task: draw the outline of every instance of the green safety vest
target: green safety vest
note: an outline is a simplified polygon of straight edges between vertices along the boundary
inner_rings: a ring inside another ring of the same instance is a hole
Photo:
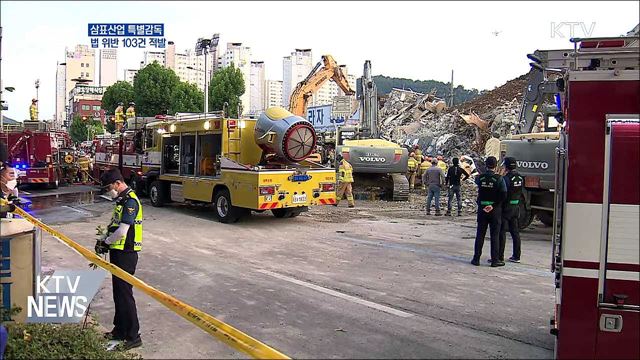
[[[137,252],[142,249],[142,220],[143,216],[142,211],[142,206],[139,199],[133,190],[131,190],[119,200],[114,210],[112,218],[108,228],[115,230],[120,224],[122,217],[125,203],[130,198],[134,199],[138,205],[138,212],[134,221],[133,230],[133,234],[131,227],[129,230],[123,237],[115,241],[109,245],[110,249],[121,250],[125,250],[125,246],[127,239],[133,237],[130,241],[133,241],[133,250]]]

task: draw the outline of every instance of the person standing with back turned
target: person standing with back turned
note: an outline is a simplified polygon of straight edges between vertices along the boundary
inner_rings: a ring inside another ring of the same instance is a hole
[[[448,187],[448,207],[445,216],[451,216],[452,199],[455,194],[457,201],[458,216],[461,216],[462,209],[461,194],[460,190],[461,188],[461,177],[464,176],[464,180],[463,178],[462,181],[466,181],[469,177],[468,173],[462,169],[459,165],[459,158],[452,158],[452,166],[448,169],[447,174],[445,178],[445,183]]]

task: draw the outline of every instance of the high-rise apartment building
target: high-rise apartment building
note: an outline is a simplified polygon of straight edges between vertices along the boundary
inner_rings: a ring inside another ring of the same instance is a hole
[[[133,85],[133,81],[135,76],[139,70],[137,69],[125,69],[124,72],[124,80],[132,85]]]
[[[241,45],[243,43],[227,43],[227,48],[223,58],[222,67],[228,67],[233,63],[235,67],[239,69],[243,76],[245,87],[245,92],[240,98],[242,106],[242,114],[250,112],[251,107],[250,84],[251,66],[250,62],[251,52],[250,47]]]
[[[265,98],[264,102],[265,106],[265,109],[276,106],[282,107],[283,105],[282,101],[283,97],[283,81],[279,80],[265,80]]]
[[[311,49],[295,49],[290,56],[283,57],[283,98],[282,102],[285,107],[288,107],[291,94],[299,82],[303,80],[311,72],[313,64]]]
[[[75,87],[74,79],[87,80],[87,85],[95,85],[95,51],[86,45],[76,45],[74,50],[65,49],[65,58],[64,65],[58,64],[56,71],[56,120],[60,123],[67,123],[68,119],[68,112],[66,108],[69,98],[69,91]],[[64,87],[62,84],[64,76]]]
[[[107,87],[113,84],[117,81],[117,49],[100,49],[99,66],[99,86]]]
[[[255,114],[265,110],[265,66],[263,61],[252,61],[250,64],[251,69],[250,70],[250,113]]]

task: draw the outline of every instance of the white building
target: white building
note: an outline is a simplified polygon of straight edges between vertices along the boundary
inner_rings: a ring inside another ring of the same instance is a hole
[[[88,80],[88,85],[94,85],[95,81],[95,51],[86,45],[76,45],[75,49],[72,51],[65,47],[65,58],[64,65],[58,64],[56,71],[56,121],[67,124],[67,115],[66,106],[68,103],[68,92],[75,87],[75,83],[72,79],[79,79]],[[64,87],[62,84],[64,76]]]
[[[285,107],[289,107],[290,97],[292,92],[300,81],[307,77],[311,71],[313,66],[312,55],[311,49],[296,49],[290,56],[283,57],[283,98],[282,102]]]
[[[65,101],[66,97],[64,95],[66,91],[66,65],[58,63],[56,70],[56,100],[55,121],[60,125],[62,125],[67,117],[66,114],[67,112],[65,107],[66,103]]]
[[[148,51],[144,53],[144,59],[142,63],[143,67],[156,61],[161,65],[174,71],[181,81],[192,83],[197,85],[200,90],[204,92],[205,72],[205,59],[204,55],[196,56],[195,50],[189,49],[182,52],[176,52],[174,43],[170,42],[165,51]],[[208,54],[207,59],[206,70],[210,78],[212,73],[218,66],[218,60],[216,59],[217,47]]]
[[[265,110],[265,66],[263,61],[252,61],[250,67],[251,65],[250,74],[250,113],[255,114]]]
[[[133,81],[135,76],[139,70],[137,69],[125,69],[124,72],[124,80],[132,85],[133,85]]]
[[[264,99],[265,109],[276,106],[282,107],[283,105],[282,101],[283,97],[283,81],[279,80],[265,80],[265,97]]]
[[[144,53],[143,66],[144,67],[155,62],[162,66],[166,66],[166,61],[165,52],[163,51],[145,51]]]
[[[99,86],[105,87],[109,86],[113,84],[117,81],[117,49],[100,49],[99,66]]]
[[[227,48],[225,53],[223,56],[222,67],[228,67],[233,63],[235,67],[239,69],[243,75],[243,78],[245,86],[245,90],[244,94],[240,96],[243,111],[243,114],[249,112],[251,108],[250,83],[251,71],[251,63],[250,65],[251,52],[250,47],[241,45],[243,43],[227,43]]]

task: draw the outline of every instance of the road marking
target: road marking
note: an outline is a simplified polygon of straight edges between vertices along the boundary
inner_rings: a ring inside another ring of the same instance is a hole
[[[90,215],[92,214],[86,211],[77,209],[70,206],[63,205],[62,207],[68,208],[69,209],[75,211],[84,215]]]
[[[28,195],[32,195],[30,194],[32,193],[22,190],[20,192]]]
[[[359,298],[313,284],[266,270],[256,270],[261,273],[267,275],[305,287],[330,295],[372,308],[383,312],[405,318],[412,317],[414,314],[409,313]]]

